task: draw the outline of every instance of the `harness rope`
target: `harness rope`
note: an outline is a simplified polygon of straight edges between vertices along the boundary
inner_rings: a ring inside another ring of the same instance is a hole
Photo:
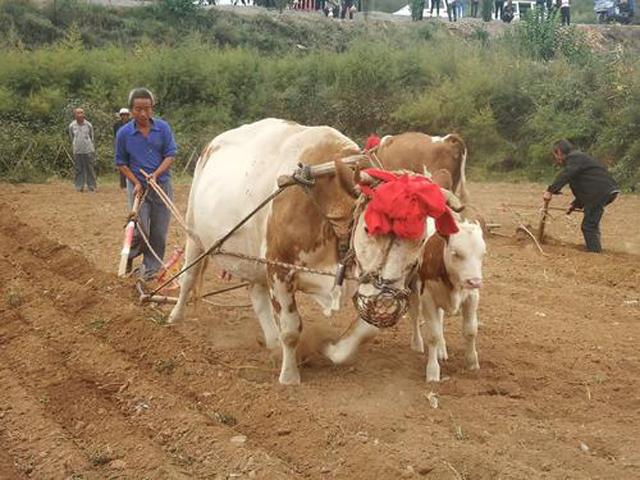
[[[349,263],[355,258],[353,244],[357,219],[367,201],[364,195],[359,196],[352,212],[352,219],[349,226],[348,244],[336,231],[334,224],[335,219],[328,218],[312,195],[311,188],[315,183],[315,179],[311,175],[309,166],[300,165],[291,177],[295,183],[284,184],[266,198],[226,234],[192,262],[155,289],[150,295],[154,295],[163,288],[209,255],[223,255],[270,266],[275,266],[289,270],[290,277],[295,271],[334,277],[336,286],[341,286],[344,278],[351,280],[359,280],[363,283],[373,283],[379,292],[372,295],[356,294],[353,300],[360,317],[368,323],[379,328],[385,328],[395,325],[408,308],[408,288],[399,289],[390,286],[395,280],[386,280],[381,277],[381,273],[395,239],[390,238],[382,263],[375,272],[370,272],[358,277],[344,275]],[[298,265],[225,250],[221,248],[225,241],[260,210],[291,185],[298,185],[310,195],[313,202],[332,227],[338,241],[339,258],[337,272],[331,272]],[[366,152],[372,164],[383,168],[382,164],[373,151]],[[187,228],[187,234],[191,236],[191,232]],[[167,197],[166,202],[172,203]]]

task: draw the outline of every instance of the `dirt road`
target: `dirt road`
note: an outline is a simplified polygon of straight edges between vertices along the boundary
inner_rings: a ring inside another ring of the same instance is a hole
[[[74,193],[70,185],[57,183],[50,185],[0,185],[0,479],[67,479],[142,478],[377,479],[416,478],[439,479],[640,479],[640,348],[640,230],[637,226],[640,197],[624,197],[610,208],[604,221],[604,245],[611,250],[600,257],[581,252],[578,225],[558,214],[547,229],[553,238],[543,258],[529,241],[514,237],[516,215],[535,223],[536,211],[518,207],[508,212],[501,203],[534,204],[539,201],[540,185],[472,184],[471,194],[489,221],[502,224],[503,237],[490,237],[480,318],[479,350],[481,371],[464,370],[458,318],[446,323],[451,359],[442,367],[446,380],[438,385],[424,383],[425,358],[409,350],[409,328],[405,320],[364,348],[354,366],[336,367],[316,356],[302,369],[303,385],[294,388],[277,385],[277,364],[258,343],[260,332],[243,291],[215,299],[226,306],[205,305],[178,326],[165,327],[166,309],[138,306],[131,284],[115,278],[124,212],[124,195],[108,185],[95,195]],[[351,309],[328,321],[313,304],[302,302],[307,337],[322,329],[337,337],[354,317]],[[184,209],[188,187],[177,186],[178,205]],[[433,391],[439,398],[439,408],[432,408],[426,396]],[[220,286],[212,269],[209,284]],[[172,226],[172,244],[181,240]]]

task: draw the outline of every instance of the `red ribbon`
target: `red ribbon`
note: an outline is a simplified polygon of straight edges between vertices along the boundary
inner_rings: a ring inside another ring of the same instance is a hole
[[[375,188],[365,185],[360,185],[362,192],[371,199],[368,204],[364,216],[365,222],[370,235],[382,235],[392,233],[400,237],[417,240],[423,236],[427,217],[434,217],[437,231],[443,235],[450,235],[458,232],[458,228],[454,218],[439,187],[424,176],[404,174],[397,175],[391,172],[377,169],[368,169],[364,171],[370,176],[384,182]]]

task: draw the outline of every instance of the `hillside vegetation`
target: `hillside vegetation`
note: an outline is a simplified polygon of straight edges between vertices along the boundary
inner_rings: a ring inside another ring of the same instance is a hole
[[[632,134],[640,117],[640,74],[636,61],[619,49],[595,53],[588,48],[580,31],[560,28],[554,20],[529,19],[494,39],[480,25],[468,27],[465,36],[454,34],[437,22],[406,23],[370,22],[340,22],[311,15],[280,15],[270,12],[242,16],[216,10],[180,10],[169,0],[152,7],[117,10],[58,0],[57,11],[37,9],[27,2],[12,0],[0,6],[0,36],[5,40],[0,53],[0,176],[11,181],[39,180],[71,171],[66,130],[74,105],[83,105],[98,134],[98,166],[102,173],[112,170],[112,124],[131,87],[145,84],[158,94],[158,113],[172,123],[180,149],[178,169],[218,132],[267,116],[277,116],[309,124],[331,124],[359,141],[373,129],[385,134],[414,129],[431,133],[460,132],[469,144],[473,174],[526,176],[541,180],[551,176],[549,146],[555,139],[565,136],[611,165],[616,177],[629,189],[640,182],[640,141]]]

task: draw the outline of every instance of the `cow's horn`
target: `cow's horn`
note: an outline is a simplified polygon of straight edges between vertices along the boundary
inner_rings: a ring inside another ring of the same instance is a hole
[[[375,181],[376,183],[376,179],[364,171],[360,171],[357,179],[357,183],[364,185],[372,185]]]
[[[445,198],[447,204],[454,212],[459,213],[465,209],[465,205],[461,203],[459,199],[449,190],[442,188],[440,188]]]
[[[356,188],[357,184],[356,180],[358,173],[358,168],[356,165],[356,171],[355,176],[351,169],[345,165],[342,159],[337,158],[334,162],[336,176],[339,183],[342,189],[346,191],[351,197],[357,198],[359,193]]]

